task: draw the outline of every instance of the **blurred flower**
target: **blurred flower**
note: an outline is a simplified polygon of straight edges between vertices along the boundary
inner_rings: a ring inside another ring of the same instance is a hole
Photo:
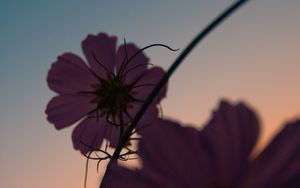
[[[259,131],[259,123],[255,113],[242,103],[234,106],[228,103],[223,101],[206,126],[201,131],[191,128],[181,126],[177,123],[165,120],[159,121],[142,132],[142,138],[139,145],[139,154],[142,160],[143,165],[141,169],[132,170],[119,166],[115,163],[110,164],[108,174],[111,174],[107,180],[109,187],[138,188],[222,188],[233,188],[237,187],[246,188],[264,188],[268,187],[277,188],[281,187],[296,188],[300,187],[300,121],[295,121],[287,124],[268,146],[255,159],[250,159],[250,155],[256,143]]]
[[[73,132],[72,136],[74,148],[79,150],[83,153],[87,153],[95,148],[99,148],[104,138],[109,139],[111,146],[115,147],[118,143],[119,137],[124,126],[128,125],[131,119],[135,114],[154,86],[163,75],[164,71],[158,67],[148,68],[149,60],[133,43],[121,45],[116,51],[117,38],[101,32],[98,36],[90,35],[82,42],[82,49],[88,63],[88,65],[78,56],[72,53],[65,53],[58,57],[57,61],[53,63],[48,73],[47,81],[50,88],[58,94],[48,103],[46,111],[48,121],[54,124],[57,129],[65,128],[82,119]],[[144,116],[144,120],[149,124],[150,119],[157,116],[158,112],[156,106],[166,94],[166,86],[159,94],[153,104]]]

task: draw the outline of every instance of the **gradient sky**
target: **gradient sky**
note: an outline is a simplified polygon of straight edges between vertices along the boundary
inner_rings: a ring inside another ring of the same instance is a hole
[[[48,124],[44,111],[47,103],[55,94],[48,89],[46,82],[47,71],[58,55],[69,50],[82,56],[80,46],[82,41],[89,33],[94,34],[102,32],[118,36],[121,42],[124,36],[128,42],[134,42],[141,47],[154,43],[163,43],[173,47],[183,49],[187,44],[200,30],[233,1],[225,0],[164,1],[127,1],[71,1],[0,1],[0,66],[0,148],[0,187],[11,188],[83,188],[85,158],[72,148],[71,133],[74,126],[57,132],[52,124]],[[300,24],[300,0],[253,0],[237,12],[206,38],[193,52],[170,80],[167,98],[162,103],[164,116],[189,124],[201,127],[208,119],[221,97],[236,101],[243,100],[257,110],[263,125],[261,144],[265,143],[283,123],[292,118],[300,117],[300,75]],[[174,53],[158,47],[147,51],[152,63],[167,69],[180,52]],[[90,165],[89,188],[97,187],[98,177],[95,165]]]

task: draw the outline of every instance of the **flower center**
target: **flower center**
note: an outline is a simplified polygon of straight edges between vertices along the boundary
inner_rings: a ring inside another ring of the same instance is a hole
[[[126,112],[127,107],[134,101],[134,99],[131,94],[132,86],[124,84],[124,82],[123,77],[117,76],[108,76],[108,80],[101,80],[100,82],[100,86],[96,91],[95,93],[98,97],[98,109],[105,113],[106,113],[110,114],[114,116],[118,113],[122,112]]]

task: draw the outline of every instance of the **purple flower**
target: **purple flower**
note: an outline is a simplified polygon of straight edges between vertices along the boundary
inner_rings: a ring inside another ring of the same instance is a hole
[[[163,69],[156,67],[148,68],[149,63],[149,59],[132,43],[122,45],[116,50],[117,37],[101,33],[98,36],[90,35],[82,42],[82,49],[86,58],[88,65],[78,56],[72,53],[65,53],[58,57],[56,62],[53,63],[48,73],[47,81],[50,88],[58,94],[48,103],[46,111],[48,121],[54,124],[57,129],[61,129],[69,126],[81,120],[73,132],[72,136],[74,148],[79,150],[83,153],[87,153],[94,148],[99,148],[104,138],[109,139],[110,145],[114,147],[117,145],[120,134],[120,128],[121,124],[127,126],[136,113],[147,96],[164,73]],[[152,118],[158,116],[158,111],[156,106],[166,94],[166,86],[159,94],[142,119],[140,124],[149,124]]]
[[[208,123],[201,131],[191,128],[181,126],[177,123],[166,120],[162,120],[143,130],[142,134],[142,138],[139,144],[139,154],[141,157],[143,165],[141,169],[131,170],[113,163],[109,167],[110,178],[107,179],[109,187],[113,188],[117,187],[130,188],[203,188],[233,188],[237,187],[242,188],[264,188],[268,187],[277,188],[281,187],[296,188],[300,187],[300,120],[286,124],[282,130],[264,150],[255,158],[251,160],[250,155],[256,143],[259,131],[259,122],[254,112],[244,104],[232,105],[223,101]]]

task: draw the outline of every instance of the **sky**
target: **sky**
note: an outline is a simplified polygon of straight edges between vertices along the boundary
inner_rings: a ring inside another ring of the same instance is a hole
[[[1,0],[0,5],[0,125],[0,187],[15,188],[70,188],[82,188],[85,169],[85,158],[72,148],[71,135],[74,126],[58,131],[46,120],[45,109],[48,102],[55,94],[47,86],[46,79],[49,68],[59,55],[67,51],[79,54],[82,58],[81,42],[89,34],[104,32],[119,37],[119,44],[125,39],[141,47],[155,43],[163,43],[181,50],[173,52],[160,48],[153,48],[146,52],[152,63],[167,69],[193,37],[217,15],[234,1],[226,0],[162,1],[81,1],[77,0],[29,1]],[[259,145],[262,148],[280,128],[285,122],[300,116],[300,88],[299,84],[300,56],[300,32],[299,17],[300,0],[252,0],[233,15],[208,36],[201,44],[196,47],[169,81],[167,97],[162,102],[164,118],[170,118],[200,129],[208,120],[212,111],[217,108],[220,99],[227,99],[234,102],[245,101],[257,112],[261,121],[262,129]],[[101,175],[97,174],[95,163],[90,163],[88,188],[96,188]]]

